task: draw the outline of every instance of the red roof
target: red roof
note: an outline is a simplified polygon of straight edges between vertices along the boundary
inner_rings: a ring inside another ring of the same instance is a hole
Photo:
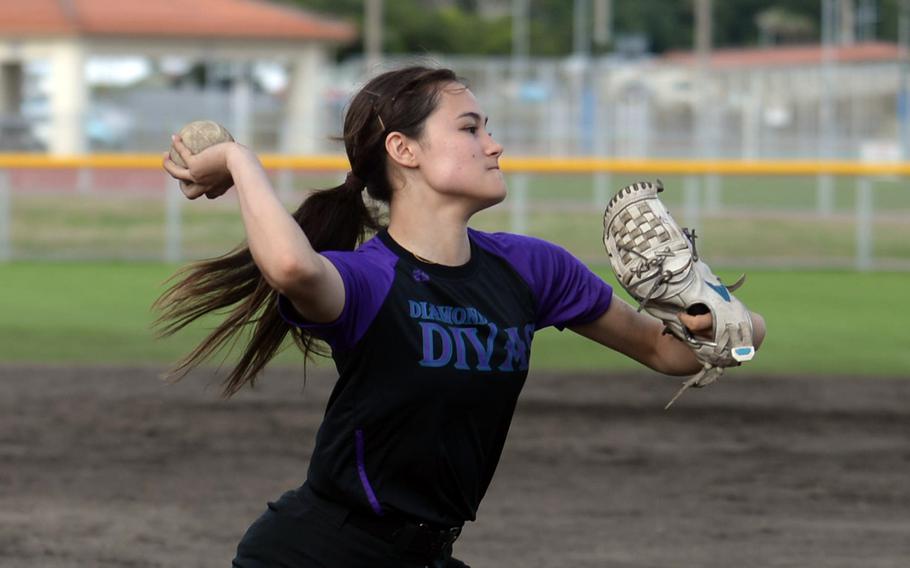
[[[793,46],[777,46],[762,48],[740,49],[716,49],[711,53],[710,62],[713,67],[765,67],[795,65],[818,65],[822,63],[823,48],[818,44]],[[901,51],[897,44],[882,42],[866,42],[832,48],[832,53],[834,61],[843,62],[894,61],[900,59]],[[672,51],[665,54],[661,60],[673,63],[691,64],[695,62],[695,54],[691,51]]]
[[[226,38],[320,40],[346,42],[355,38],[357,32],[353,25],[336,20],[327,19],[299,9],[274,4],[259,0],[0,0],[0,36],[23,37],[45,35],[63,35]]]

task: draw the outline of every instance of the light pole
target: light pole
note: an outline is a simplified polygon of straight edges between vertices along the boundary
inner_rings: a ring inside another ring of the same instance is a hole
[[[511,4],[512,18],[512,33],[511,78],[519,93],[526,78],[528,60],[530,49],[529,10],[529,0],[512,0]],[[508,201],[510,214],[510,227],[512,232],[523,234],[528,232],[528,221],[527,198],[529,182],[527,173],[518,173],[509,175],[509,184],[510,188]],[[505,124],[521,122],[514,110],[521,105],[516,103],[509,110],[510,120]],[[505,137],[510,141],[510,136],[514,136],[517,130],[513,125]]]
[[[838,42],[838,32],[840,28],[840,10],[843,6],[839,0],[822,0],[821,83],[819,111],[818,146],[819,159],[830,160],[836,156],[836,135],[834,91],[836,87],[836,70],[835,52]],[[821,215],[829,215],[833,212],[834,189],[834,178],[829,174],[819,174],[817,181],[817,212]]]
[[[910,160],[910,0],[902,0],[900,6],[898,37],[900,49],[900,65],[899,108],[902,155],[904,160]]]
[[[527,63],[530,49],[529,4],[529,0],[512,0],[511,4],[512,18],[512,48],[511,59],[513,80],[522,81]]]
[[[594,0],[594,26],[593,39],[596,44],[601,47],[606,46],[611,39],[612,19],[612,0]]]
[[[710,152],[709,131],[708,100],[709,92],[708,83],[710,79],[710,63],[712,40],[712,0],[695,0],[695,54],[696,58],[695,79],[695,100],[696,134],[697,138],[696,147],[702,159]]]
[[[695,62],[694,79],[695,87],[694,91],[695,141],[694,147],[698,158],[713,157],[714,149],[712,141],[714,128],[711,127],[716,117],[716,110],[710,110],[709,100],[710,94],[710,63],[712,43],[712,0],[695,0],[695,35],[694,40]],[[694,229],[700,228],[700,211],[701,189],[698,177],[689,175],[684,182],[684,215],[687,222]],[[711,207],[718,207],[720,200],[720,180],[715,174],[708,174],[703,177],[707,190]]]
[[[589,0],[574,0],[573,17],[573,53],[577,56],[581,56],[589,52],[590,42],[588,30],[589,22],[588,18],[589,8]]]
[[[382,58],[382,22],[383,0],[365,0],[365,23],[364,38],[366,61],[365,61],[368,72],[373,72],[381,64]]]

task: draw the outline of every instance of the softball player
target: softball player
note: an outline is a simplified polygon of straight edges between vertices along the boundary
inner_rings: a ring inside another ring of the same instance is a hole
[[[166,158],[163,167],[180,182],[187,198],[215,197],[236,186],[249,247],[197,265],[161,299],[165,318],[183,325],[211,310],[236,305],[224,323],[179,367],[184,373],[251,318],[257,326],[244,358],[226,382],[228,395],[252,380],[289,331],[309,353],[314,338],[329,344],[339,375],[320,428],[305,484],[272,503],[239,542],[234,567],[465,567],[452,556],[452,546],[466,521],[472,521],[495,470],[528,368],[534,332],[547,326],[567,327],[667,374],[691,374],[700,368],[688,347],[662,332],[662,324],[613,297],[611,288],[562,248],[530,237],[468,229],[470,216],[505,199],[507,189],[498,163],[503,150],[487,129],[487,119],[470,90],[449,70],[411,67],[376,76],[353,98],[345,118],[344,143],[353,170],[341,186],[314,194],[291,216],[280,203],[254,153],[237,143],[218,144],[193,156],[177,137],[174,145],[189,167],[183,168]],[[381,229],[363,202],[362,191],[389,205],[388,226]],[[711,328],[708,314],[685,320],[691,329]],[[354,250],[367,229],[379,232]]]

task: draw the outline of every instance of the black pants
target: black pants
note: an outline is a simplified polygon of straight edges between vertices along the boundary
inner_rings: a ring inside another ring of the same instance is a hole
[[[268,508],[249,528],[239,543],[236,556],[231,565],[236,568],[470,568],[451,556],[451,549],[429,563],[408,557],[396,549],[393,544],[380,539],[346,522],[348,513],[344,507],[321,498],[305,485],[299,489],[286,492],[278,501],[268,503]]]

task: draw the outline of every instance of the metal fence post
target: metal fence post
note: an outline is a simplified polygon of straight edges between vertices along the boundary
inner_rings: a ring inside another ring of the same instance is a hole
[[[700,229],[700,218],[701,214],[700,195],[700,179],[698,176],[690,175],[685,177],[684,183],[683,210],[684,223],[691,229]]]
[[[287,204],[292,202],[294,186],[294,170],[287,168],[282,168],[276,173],[277,183],[277,191],[279,198],[283,203]]]
[[[707,174],[704,179],[706,185],[705,206],[706,212],[714,214],[718,213],[722,207],[722,178],[716,174]]]
[[[173,186],[177,183],[168,175],[164,174],[165,220],[165,239],[164,260],[175,264],[181,260],[182,253],[181,248],[182,236],[181,213],[181,192]]]
[[[817,179],[816,206],[818,216],[830,216],[834,210],[834,203],[835,181],[833,176],[829,174],[820,174]]]
[[[527,230],[528,224],[527,220],[528,214],[527,206],[528,196],[528,174],[524,173],[519,173],[512,176],[510,182],[509,194],[510,208],[510,225],[512,233],[523,234],[527,234]]]
[[[611,196],[610,191],[610,186],[612,182],[612,177],[611,173],[601,171],[594,174],[593,179],[593,205],[595,209],[602,210],[606,208],[607,202]]]
[[[593,138],[593,149],[595,157],[602,158],[609,156],[611,145],[609,137],[611,133],[610,106],[606,93],[595,87],[592,89],[597,99],[593,108],[596,131]],[[594,209],[604,211],[608,200],[612,195],[611,186],[613,182],[611,171],[600,170],[593,173],[593,186],[592,197]],[[604,77],[608,77],[608,68],[601,68],[600,71]]]
[[[873,205],[872,182],[868,177],[857,177],[856,194],[856,250],[855,265],[857,270],[866,271],[871,270],[873,261],[873,244],[872,229]]]
[[[6,262],[10,261],[12,257],[11,234],[11,188],[9,170],[0,170],[0,262]]]
[[[76,188],[77,192],[81,195],[85,195],[90,194],[92,190],[94,173],[93,170],[87,167],[81,167],[77,169]]]
[[[822,0],[822,10],[821,93],[818,120],[818,153],[820,159],[831,160],[838,154],[836,140],[837,134],[835,93],[838,87],[838,71],[835,50],[840,38],[838,27],[840,16],[840,7],[836,0]],[[817,179],[816,200],[817,214],[822,217],[831,215],[834,210],[834,177],[828,172],[819,175]]]

